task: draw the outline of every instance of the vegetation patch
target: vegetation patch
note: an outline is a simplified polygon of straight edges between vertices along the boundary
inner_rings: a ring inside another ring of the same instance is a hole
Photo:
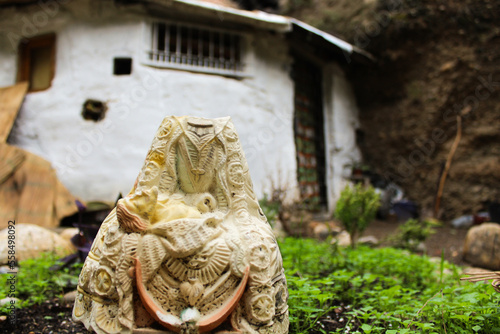
[[[29,259],[20,262],[20,266],[15,278],[15,296],[19,301],[16,306],[22,308],[29,307],[33,305],[39,305],[55,297],[61,297],[67,292],[76,289],[79,274],[83,265],[80,263],[72,265],[67,268],[57,268],[60,264],[53,254],[47,253],[36,259]],[[14,275],[10,274],[2,274],[0,277],[0,300],[8,296],[11,288],[10,278]],[[0,312],[8,315],[10,310],[7,305],[0,307]]]
[[[309,239],[285,238],[280,243],[289,288],[290,334],[347,333],[369,333],[373,334],[420,333],[438,334],[461,333],[500,333],[500,307],[498,303],[498,296],[490,284],[459,282],[461,269],[442,260],[437,261],[402,250],[390,248],[373,249],[362,246],[355,248],[342,248],[330,243]],[[29,323],[39,329],[55,327],[43,323],[57,320],[60,324],[64,323],[68,332],[81,331],[81,327],[70,322],[70,309],[61,309],[56,300],[69,290],[75,289],[81,265],[55,271],[51,269],[57,262],[52,255],[44,255],[41,259],[21,261],[15,295],[20,299],[19,306],[26,309],[43,311],[43,315],[38,317],[35,325],[24,317],[35,317],[23,309],[18,312],[23,318],[19,325]],[[2,274],[0,278],[0,298],[7,297],[9,287],[7,280],[10,274]],[[8,309],[2,308],[2,314],[9,314]],[[4,325],[0,324],[1,333]]]
[[[498,296],[489,284],[460,282],[460,268],[443,261],[432,261],[428,258],[412,254],[407,251],[390,248],[373,249],[361,246],[356,249],[336,247],[327,243],[319,243],[315,240],[287,238],[280,243],[287,277],[290,296],[289,302],[291,327],[290,333],[302,334],[309,333],[382,333],[386,334],[407,333],[500,333],[500,308],[498,304]]]

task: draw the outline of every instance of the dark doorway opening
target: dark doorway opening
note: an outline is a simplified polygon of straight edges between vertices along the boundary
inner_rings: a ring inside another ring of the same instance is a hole
[[[326,167],[323,111],[322,88],[322,77],[320,69],[312,63],[296,55],[292,74],[295,84],[294,109],[294,132],[296,148],[297,168],[297,175],[302,202],[310,209],[319,210],[326,208],[327,204]]]

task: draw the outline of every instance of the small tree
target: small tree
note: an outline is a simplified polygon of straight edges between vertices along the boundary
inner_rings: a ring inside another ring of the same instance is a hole
[[[351,239],[351,247],[355,249],[358,238],[367,227],[371,221],[373,221],[380,204],[379,194],[376,193],[373,187],[365,187],[360,184],[358,184],[353,187],[348,185],[342,191],[339,199],[337,202],[335,212],[335,217],[341,221],[344,227],[349,234]]]

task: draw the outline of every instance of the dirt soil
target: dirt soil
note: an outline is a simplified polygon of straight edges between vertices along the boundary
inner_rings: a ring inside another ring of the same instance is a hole
[[[358,132],[358,143],[362,150],[365,163],[378,173],[402,186],[407,196],[427,212],[433,211],[440,176],[457,133],[457,114],[462,114],[462,135],[452,161],[445,184],[440,209],[440,217],[446,220],[487,209],[489,202],[500,202],[500,71],[500,2],[490,0],[290,0],[281,8],[288,14],[313,24],[372,53],[378,59],[373,65],[351,64],[345,68],[352,81],[360,110],[361,127]]]
[[[58,298],[27,309],[16,309],[16,321],[12,325],[10,316],[4,321],[0,323],[0,334],[41,334],[78,333],[82,334],[88,332],[82,324],[75,324],[71,319],[71,314],[73,305],[61,304]]]
[[[443,251],[444,259],[457,265],[467,266],[467,263],[463,261],[463,247],[468,229],[456,229],[445,223],[443,226],[436,228],[436,233],[430,236],[425,243],[425,255],[432,257],[440,257]],[[363,234],[365,236],[375,236],[384,245],[383,240],[388,236],[396,232],[397,228],[402,223],[383,221],[377,220],[369,225]]]

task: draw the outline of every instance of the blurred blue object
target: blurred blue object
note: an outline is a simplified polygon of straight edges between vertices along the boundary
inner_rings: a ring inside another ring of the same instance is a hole
[[[471,227],[474,223],[474,216],[472,215],[464,215],[457,218],[453,219],[451,223],[454,228],[467,228]]]
[[[396,215],[399,221],[405,221],[412,218],[418,218],[419,214],[418,213],[418,207],[414,202],[406,200],[402,200],[400,201],[394,202],[392,206],[392,210]]]

